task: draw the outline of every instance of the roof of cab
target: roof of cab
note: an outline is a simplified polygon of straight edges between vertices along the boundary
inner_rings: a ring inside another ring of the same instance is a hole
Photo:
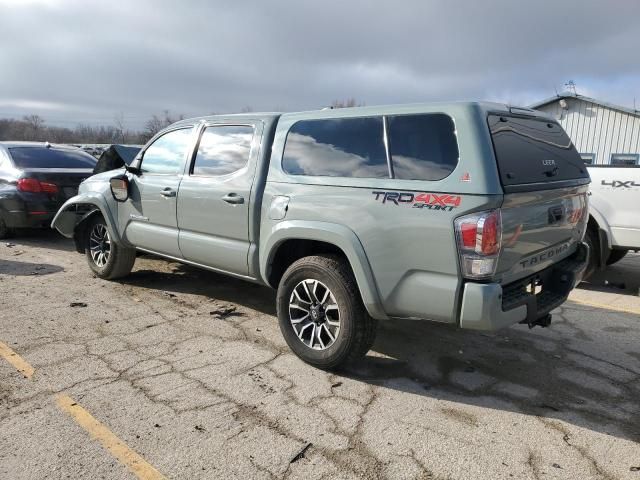
[[[529,108],[490,102],[435,102],[431,103],[420,103],[338,108],[326,108],[315,110],[283,113],[273,112],[259,113],[255,112],[235,114],[204,116],[181,120],[171,126],[190,125],[201,122],[218,122],[264,120],[272,121],[280,117],[284,119],[321,118],[344,118],[356,116],[402,114],[437,112],[466,109],[479,111],[485,113],[498,112],[506,114],[516,114],[541,117],[549,117],[543,112],[537,111]]]
[[[271,121],[276,119],[282,114],[278,112],[259,112],[257,113],[252,112],[248,113],[228,114],[211,115],[196,117],[180,120],[172,124],[171,127],[177,127],[183,125],[191,125],[202,122],[237,122],[261,120],[269,120]]]
[[[511,106],[504,104],[488,102],[468,102],[438,102],[371,106],[331,109],[326,109],[304,112],[287,113],[282,115],[282,119],[323,118],[343,118],[355,116],[384,115],[394,115],[442,112],[440,113],[457,112],[464,110],[475,111],[487,114],[493,112],[541,117],[547,117],[545,113],[522,107]]]

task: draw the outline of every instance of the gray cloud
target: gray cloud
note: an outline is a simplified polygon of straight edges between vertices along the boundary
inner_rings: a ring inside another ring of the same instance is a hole
[[[325,0],[321,2],[273,0],[268,2],[210,1],[170,1],[101,2],[73,0],[0,0],[0,118],[38,112],[52,124],[73,124],[81,122],[111,123],[116,113],[123,111],[127,125],[138,128],[150,114],[166,109],[189,115],[236,111],[248,105],[257,110],[317,108],[348,96],[370,104],[448,100],[487,99],[524,104],[552,94],[571,78],[577,82],[579,92],[630,106],[640,90],[640,64],[635,60],[640,39],[640,3],[631,1],[585,2],[580,0],[524,2],[502,0],[443,2],[416,0],[386,2]]]

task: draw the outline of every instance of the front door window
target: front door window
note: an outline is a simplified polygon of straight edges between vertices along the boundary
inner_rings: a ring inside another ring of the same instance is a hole
[[[141,169],[143,173],[173,175],[181,173],[184,163],[185,155],[190,145],[192,130],[191,128],[185,128],[171,131],[158,138],[154,143],[149,146],[145,152],[142,160]]]

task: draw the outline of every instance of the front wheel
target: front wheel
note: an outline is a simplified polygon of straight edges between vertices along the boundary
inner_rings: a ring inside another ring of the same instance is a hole
[[[113,242],[104,218],[100,215],[97,215],[88,223],[85,238],[85,252],[89,266],[98,277],[111,280],[123,277],[129,274],[134,264],[136,257],[136,250],[132,248],[127,248]]]
[[[286,270],[279,284],[277,296],[277,309],[280,328],[287,343],[293,352],[305,362],[322,369],[335,369],[350,361],[365,356],[375,340],[377,321],[369,316],[364,306],[354,277],[348,264],[343,258],[333,255],[307,256],[296,261]]]

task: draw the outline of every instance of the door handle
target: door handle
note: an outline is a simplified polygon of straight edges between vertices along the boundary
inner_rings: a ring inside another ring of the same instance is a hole
[[[174,197],[176,196],[176,191],[170,188],[166,188],[160,192],[161,195],[167,198]]]
[[[235,204],[235,205],[244,203],[244,198],[241,196],[235,193],[230,193],[221,198],[223,199],[222,200],[230,204]]]

